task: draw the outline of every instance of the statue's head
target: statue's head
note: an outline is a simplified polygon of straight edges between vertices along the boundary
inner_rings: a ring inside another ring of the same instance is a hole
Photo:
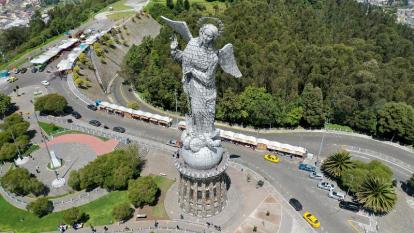
[[[217,27],[215,25],[211,24],[205,24],[200,28],[199,32],[199,36],[202,44],[207,46],[211,44],[219,35],[219,31]]]

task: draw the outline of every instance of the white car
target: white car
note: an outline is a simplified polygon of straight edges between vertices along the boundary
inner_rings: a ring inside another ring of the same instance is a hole
[[[50,84],[47,80],[43,80],[42,82],[41,80],[41,84],[45,86],[51,85]]]
[[[313,179],[318,180],[322,180],[323,178],[323,174],[319,172],[311,172],[309,175],[310,178]]]
[[[345,193],[341,192],[333,191],[335,190],[331,189],[328,195],[331,198],[338,200],[344,200],[345,198]]]
[[[319,182],[317,186],[317,187],[325,190],[329,190],[329,191],[334,189],[335,187],[335,185],[331,183],[324,181],[320,182]]]

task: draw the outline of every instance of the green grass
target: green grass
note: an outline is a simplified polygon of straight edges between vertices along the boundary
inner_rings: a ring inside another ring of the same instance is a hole
[[[24,152],[24,155],[28,155],[32,154],[32,153],[40,148],[40,146],[36,144],[31,144],[29,148]]]
[[[165,195],[168,190],[175,181],[162,176],[154,176],[154,180],[157,185],[161,191],[161,196],[164,197],[165,197]],[[160,199],[158,203],[153,207],[152,212],[152,216],[156,218],[163,219],[168,219],[168,216],[165,209],[164,204],[164,198]]]
[[[25,232],[32,232],[34,233],[48,231],[53,231],[57,230],[58,225],[63,222],[63,213],[61,212],[52,213],[42,218],[40,218],[29,212],[17,208],[11,205],[0,196],[0,231]],[[88,225],[108,225],[113,223],[111,212],[114,206],[119,203],[128,201],[127,195],[127,191],[115,191],[105,195],[105,196],[83,206],[79,207],[81,210],[89,215]]]
[[[117,21],[123,18],[127,19],[128,18],[136,14],[137,13],[133,11],[129,11],[127,12],[120,12],[108,15],[107,18],[108,18],[114,21]]]
[[[116,11],[125,10],[133,9],[132,7],[125,5],[125,0],[121,0],[123,1],[119,1],[112,4],[104,8],[104,9],[98,12],[102,12],[109,11],[109,7],[112,6],[112,11]]]
[[[11,205],[0,195],[0,232],[11,231],[18,233],[24,233],[51,231],[56,230],[59,224],[63,223],[63,212],[58,212],[52,213],[42,218],[39,218],[30,212],[19,209]],[[86,224],[95,226],[104,225],[108,225],[114,223],[111,212],[114,206],[120,203],[129,202],[127,191],[114,191],[98,199],[85,205],[79,207],[81,211],[82,211],[89,215],[89,219]],[[159,176],[155,176],[154,179],[160,189],[163,196],[169,188],[174,182],[173,180]],[[162,199],[160,201],[157,205],[153,207],[153,216],[157,216],[163,217],[167,216]]]
[[[349,132],[353,132],[353,131],[350,127],[346,126],[344,126],[336,124],[326,124],[326,129],[340,131]]]
[[[57,133],[65,130],[65,128],[60,127],[50,123],[42,122],[38,122],[40,127],[42,128],[44,132],[48,135],[56,134]]]

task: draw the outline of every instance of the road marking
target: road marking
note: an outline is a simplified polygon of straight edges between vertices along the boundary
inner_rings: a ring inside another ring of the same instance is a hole
[[[360,233],[364,233],[358,229],[352,222],[353,222],[353,221],[349,219],[347,220],[348,222],[355,231],[355,232]]]

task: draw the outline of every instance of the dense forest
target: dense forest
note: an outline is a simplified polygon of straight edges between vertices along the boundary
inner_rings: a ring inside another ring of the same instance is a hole
[[[322,127],[326,121],[352,127],[355,131],[412,144],[414,143],[414,33],[409,27],[395,23],[395,16],[385,13],[380,7],[370,6],[351,0],[233,0],[226,3],[228,7],[222,12],[216,11],[216,16],[223,20],[226,29],[216,42],[216,48],[220,48],[226,43],[232,43],[235,48],[235,55],[243,77],[237,80],[219,70],[216,79],[218,91],[217,110],[216,119],[235,124],[250,125],[256,127]],[[179,96],[179,111],[186,112],[186,98],[182,92],[181,83],[181,67],[172,60],[169,51],[169,44],[172,31],[164,26],[156,39],[147,38],[138,46],[133,46],[125,58],[123,70],[125,76],[130,78],[146,100],[155,105],[170,110],[175,109],[175,89]],[[189,10],[158,4],[147,10],[158,20],[161,14],[186,21],[194,36],[198,36],[197,19],[208,12],[192,5]],[[185,47],[184,41],[180,41],[181,48]]]
[[[0,51],[4,56],[0,57],[0,64],[5,63],[10,59],[11,59],[18,54],[43,43],[50,38],[75,28],[90,17],[90,16],[106,6],[116,1],[117,0],[84,0],[77,3],[70,3],[63,5],[59,5],[48,11],[50,19],[46,24],[42,19],[40,11],[35,11],[29,23],[28,27],[24,26],[13,27],[5,30],[0,30]]]

